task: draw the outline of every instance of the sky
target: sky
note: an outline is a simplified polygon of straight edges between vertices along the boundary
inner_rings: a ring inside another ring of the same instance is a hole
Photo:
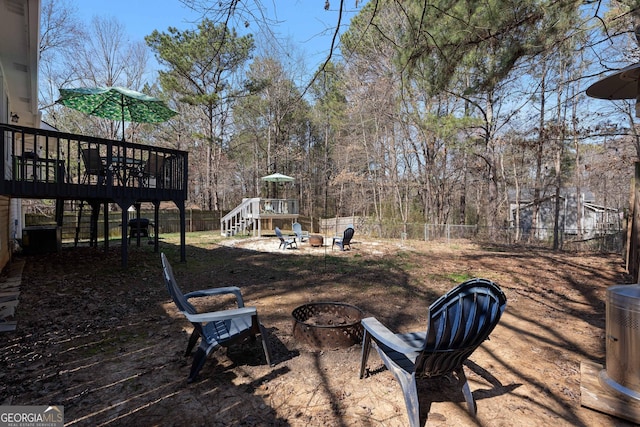
[[[325,11],[325,0],[261,0],[270,19],[279,21],[277,25],[270,26],[271,30],[284,38],[288,38],[300,52],[304,54],[307,75],[311,74],[326,60],[338,17],[339,0],[330,1],[331,8]],[[195,28],[200,15],[187,8],[178,0],[111,0],[107,1],[79,0],[75,3],[80,20],[88,22],[95,16],[114,17],[124,25],[131,41],[144,41],[144,37],[156,30],[164,32],[171,26],[183,30]],[[342,26],[345,30],[349,21],[357,12],[355,6],[356,0],[344,0],[348,10],[343,13]],[[248,29],[257,37],[257,25],[251,21]],[[158,69],[154,58],[151,68]],[[244,4],[254,4],[254,0],[247,0]],[[237,28],[239,33],[244,28]]]

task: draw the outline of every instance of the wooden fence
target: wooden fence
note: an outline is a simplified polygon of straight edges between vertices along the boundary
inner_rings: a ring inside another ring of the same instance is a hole
[[[63,241],[74,240],[78,229],[78,240],[88,240],[90,229],[90,210],[86,209],[82,214],[78,223],[78,212],[65,212],[63,221],[62,234]],[[186,232],[217,230],[220,225],[220,212],[196,210],[188,209],[186,213]],[[179,210],[159,210],[159,221],[157,232],[162,233],[178,233],[180,229]],[[121,238],[121,211],[109,212],[109,237],[114,238]],[[56,225],[53,217],[41,214],[26,214],[25,219],[25,226]],[[104,238],[104,216],[102,213],[98,221],[98,238]],[[153,210],[147,211],[143,210],[140,214],[140,218],[147,218],[153,222],[154,214]],[[130,219],[135,217],[135,212],[129,212]]]
[[[209,231],[220,231],[220,219],[226,212],[205,211],[189,208],[186,212],[186,232]],[[79,231],[78,240],[89,240],[90,230],[90,209],[85,209],[81,216],[78,225],[78,211],[65,212],[63,221],[62,234],[63,241],[75,240],[77,228]],[[180,233],[179,211],[175,209],[159,210],[159,220],[158,231],[161,235],[165,233]],[[25,226],[55,225],[54,215],[40,214],[25,214]],[[109,238],[121,238],[121,211],[109,212]],[[317,221],[307,217],[299,217],[297,221],[301,223],[303,229],[313,232],[318,229]],[[104,215],[101,214],[98,221],[98,238],[104,238]],[[141,210],[140,217],[148,219],[153,222],[154,214],[153,210]],[[284,230],[291,230],[291,223],[290,220],[277,224]],[[129,212],[129,219],[135,218],[135,212]]]
[[[346,228],[351,225],[357,230],[361,230],[362,231],[366,222],[365,218],[356,216],[351,216],[347,217],[342,217],[323,219],[320,220],[319,223],[320,234],[327,235],[341,235]]]

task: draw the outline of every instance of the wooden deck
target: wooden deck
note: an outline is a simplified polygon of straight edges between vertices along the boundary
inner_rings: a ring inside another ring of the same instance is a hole
[[[599,378],[600,371],[605,367],[592,361],[581,361],[581,405],[594,410],[631,421],[635,423],[640,423],[640,401],[628,396],[605,387],[600,383]]]
[[[160,201],[173,201],[181,213],[182,260],[185,260],[184,238],[185,228],[184,216],[188,177],[188,152],[145,145],[5,124],[0,124],[2,139],[0,150],[5,161],[0,163],[0,194],[20,198],[43,199],[55,199],[57,203],[56,221],[61,225],[63,201],[68,200],[85,201],[90,207],[96,224],[100,209],[111,203],[117,204],[122,210],[122,235],[127,236],[127,211],[131,206],[138,207],[140,203],[149,202],[155,206],[156,225]],[[123,238],[122,253],[123,267],[127,264],[127,240]],[[156,236],[155,249],[159,245]]]

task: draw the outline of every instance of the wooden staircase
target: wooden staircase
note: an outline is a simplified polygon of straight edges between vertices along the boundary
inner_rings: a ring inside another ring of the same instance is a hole
[[[254,236],[260,236],[261,231],[260,216],[260,198],[245,198],[240,204],[221,219],[221,235],[227,237],[234,236],[240,234],[251,234]]]

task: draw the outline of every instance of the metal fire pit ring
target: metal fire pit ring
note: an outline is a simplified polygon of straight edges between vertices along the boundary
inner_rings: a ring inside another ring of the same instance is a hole
[[[313,247],[319,247],[324,245],[324,240],[323,236],[319,235],[310,235],[308,240],[309,240],[310,245]]]
[[[293,323],[293,336],[299,342],[318,349],[329,348],[347,348],[362,341],[363,333],[361,322],[364,312],[357,307],[349,304],[338,302],[317,302],[303,305],[296,308],[292,311]]]

